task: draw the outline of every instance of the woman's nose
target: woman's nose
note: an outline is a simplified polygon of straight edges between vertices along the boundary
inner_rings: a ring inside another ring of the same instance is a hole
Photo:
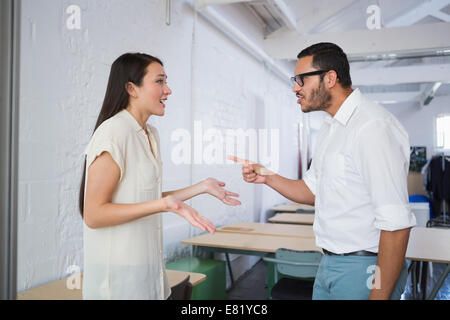
[[[166,95],[170,95],[172,92],[170,88],[166,85],[165,92]]]

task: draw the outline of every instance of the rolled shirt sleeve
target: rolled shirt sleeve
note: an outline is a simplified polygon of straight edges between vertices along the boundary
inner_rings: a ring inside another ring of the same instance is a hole
[[[393,231],[408,228],[416,225],[416,219],[410,208],[407,189],[407,178],[409,167],[409,139],[407,133],[396,123],[389,121],[389,119],[377,119],[363,126],[357,136],[354,158],[356,167],[363,178],[368,190],[375,212],[375,227],[382,230]]]

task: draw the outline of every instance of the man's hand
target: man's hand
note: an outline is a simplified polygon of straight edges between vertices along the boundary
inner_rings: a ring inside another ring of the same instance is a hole
[[[242,165],[242,173],[244,181],[250,183],[265,184],[285,197],[290,200],[298,203],[302,203],[310,205],[314,205],[315,199],[314,195],[303,180],[291,180],[283,177],[254,162],[229,155],[227,158]]]
[[[274,174],[272,172],[259,164],[234,156],[227,156],[227,159],[234,161],[238,163],[242,164],[242,173],[244,181],[250,183],[254,183],[261,184],[266,183],[266,176]]]

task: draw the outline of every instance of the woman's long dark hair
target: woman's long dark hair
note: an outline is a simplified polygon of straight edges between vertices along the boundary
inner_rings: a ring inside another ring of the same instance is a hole
[[[105,96],[102,107],[95,125],[94,131],[106,120],[112,117],[122,110],[125,109],[129,102],[129,96],[126,90],[126,83],[131,82],[138,86],[141,86],[143,77],[145,76],[147,66],[154,62],[158,62],[163,67],[163,63],[157,58],[143,53],[126,53],[117,58],[112,65]],[[82,218],[83,217],[84,205],[84,195],[86,172],[86,160],[85,158],[79,196],[79,207]]]

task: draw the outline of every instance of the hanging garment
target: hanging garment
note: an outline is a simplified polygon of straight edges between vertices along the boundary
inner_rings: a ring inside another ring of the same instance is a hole
[[[434,216],[439,216],[441,213],[443,200],[450,200],[450,163],[447,159],[443,159],[443,156],[434,156],[431,161],[428,168],[427,181],[427,189],[431,195],[431,201],[432,211]],[[445,169],[443,169],[443,160],[444,164]]]
[[[444,171],[442,184],[443,184],[442,192],[443,194],[443,199],[450,201],[450,163],[449,159],[445,158],[444,161],[445,165],[445,169]]]
[[[429,166],[430,173],[429,171],[428,179],[427,190],[432,192],[433,194],[433,198],[437,200],[442,200],[443,191],[442,190],[443,185],[442,182],[443,174],[442,165],[442,161],[440,156],[432,158],[432,159]]]

